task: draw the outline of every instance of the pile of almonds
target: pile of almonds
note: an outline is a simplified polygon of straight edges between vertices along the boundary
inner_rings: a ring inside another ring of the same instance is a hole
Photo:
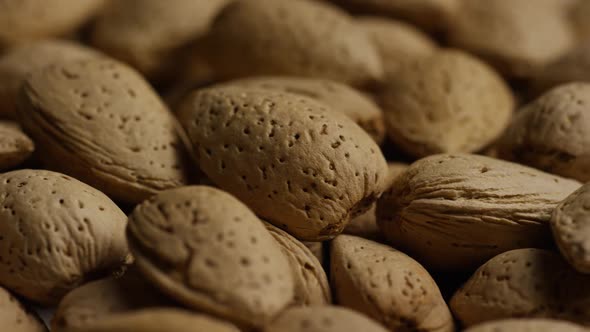
[[[590,0],[0,0],[0,330],[11,332],[414,332],[517,332],[588,331],[590,321]]]

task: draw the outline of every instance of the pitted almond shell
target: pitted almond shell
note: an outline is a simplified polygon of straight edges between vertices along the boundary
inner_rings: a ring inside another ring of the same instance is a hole
[[[380,149],[365,131],[343,114],[330,110],[329,106],[299,95],[265,90],[249,89],[227,85],[196,91],[186,98],[179,112],[179,118],[185,128],[193,146],[193,154],[198,161],[203,172],[219,187],[231,193],[247,204],[258,215],[302,240],[315,241],[330,239],[341,232],[350,219],[367,210],[379,196],[386,185],[387,167]]]
[[[580,187],[580,183],[549,174],[517,164],[482,156],[459,154],[444,154],[424,158],[412,164],[408,170],[395,180],[390,190],[385,193],[378,203],[377,216],[379,226],[390,243],[430,268],[449,271],[466,270],[475,268],[494,256],[508,250],[531,247],[548,247],[552,241],[549,223],[553,210],[565,198]]]

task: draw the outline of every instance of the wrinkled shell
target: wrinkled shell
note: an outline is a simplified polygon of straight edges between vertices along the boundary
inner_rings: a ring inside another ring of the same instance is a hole
[[[96,60],[60,62],[33,73],[25,83],[19,105],[19,116],[24,128],[34,139],[42,153],[40,157],[49,167],[71,175],[96,187],[114,198],[133,203],[138,202],[161,190],[179,186],[187,182],[186,150],[176,120],[146,81],[128,66],[114,61],[95,59]]]
[[[555,240],[561,252],[567,261],[578,271],[584,273],[590,273],[590,182],[579,189],[571,195],[554,210],[551,221],[551,226]]]
[[[5,170],[17,166],[30,157],[34,150],[35,149],[33,141],[20,129],[16,123],[5,121],[0,121],[0,170]]]
[[[240,332],[239,329],[231,324],[203,314],[174,308],[152,308],[126,314],[113,315],[107,320],[98,321],[95,325],[82,328],[74,328],[66,331],[69,332],[160,332],[164,331],[183,332]]]
[[[559,58],[546,66],[535,79],[533,83],[533,91],[537,93],[541,93],[545,92],[551,88],[564,83],[577,82],[590,82],[590,43],[581,43],[577,48]],[[590,2],[584,1],[583,2],[590,3]]]
[[[103,4],[103,0],[52,0],[49,6],[45,0],[3,0],[0,4],[0,48],[43,38],[62,35],[71,32],[97,12]]]
[[[46,304],[56,303],[65,293],[81,284],[87,279],[115,269],[126,260],[128,253],[124,233],[126,222],[126,216],[108,197],[91,187],[70,177],[57,173],[41,170],[19,170],[0,175],[0,217],[3,221],[0,225],[0,284],[29,299]]]
[[[279,316],[275,321],[264,328],[262,332],[356,332],[360,331],[367,332],[386,332],[387,330],[377,323],[365,316],[357,312],[346,308],[333,306],[313,306],[311,307],[298,307],[289,309]]]
[[[425,29],[440,29],[444,30],[459,8],[460,0],[330,0],[334,2],[342,4],[357,12],[368,13],[379,15],[384,15],[396,17],[411,21],[412,23],[416,24]]]
[[[40,69],[57,61],[90,59],[100,57],[100,54],[91,49],[70,41],[50,39],[36,42],[11,49],[0,57],[0,115],[13,118],[16,114],[16,105],[20,88],[29,73]]]
[[[394,75],[400,67],[420,57],[430,56],[437,48],[436,44],[430,37],[413,26],[403,22],[384,18],[374,17],[362,17],[357,20],[359,26],[369,35],[376,45],[377,49],[380,54],[386,76]]]
[[[383,113],[379,107],[368,97],[360,92],[342,83],[321,79],[300,78],[288,77],[259,77],[255,78],[248,78],[232,82],[231,84],[242,86],[249,88],[257,88],[270,90],[279,92],[292,93],[308,97],[316,100],[328,106],[335,111],[341,112],[349,117],[369,134],[378,144],[382,143],[385,136],[385,129],[383,121]]]
[[[475,268],[497,254],[511,249],[531,247],[547,247],[551,242],[549,222],[551,214],[558,203],[581,186],[578,182],[561,178],[517,164],[476,155],[437,155],[417,161],[402,175],[396,179],[390,190],[384,194],[378,203],[377,217],[379,225],[388,240],[397,248],[403,250],[428,267],[445,270],[455,270]]]
[[[511,76],[520,77],[531,77],[544,66],[564,54],[573,46],[575,41],[573,33],[564,13],[556,9],[555,5],[547,1],[513,0],[461,0],[460,10],[451,22],[449,35],[450,43],[457,47],[467,49],[486,58],[503,72]]]
[[[590,276],[577,273],[566,263],[560,255],[551,251],[539,249],[519,249],[503,253],[495,257],[480,267],[461,289],[453,296],[450,305],[456,318],[467,327],[483,322],[516,317],[523,318],[550,318],[567,320],[586,325],[590,325]]]
[[[227,86],[198,91],[187,97],[180,110],[179,117],[193,144],[193,152],[203,171],[217,186],[231,193],[247,204],[258,215],[300,239],[314,241],[329,239],[340,233],[351,218],[367,210],[383,190],[387,176],[387,166],[380,149],[365,131],[344,115],[330,110],[327,106],[305,97],[287,93]]]
[[[158,194],[136,207],[129,220],[128,240],[140,271],[157,286],[173,298],[198,311],[208,312],[246,326],[259,326],[265,324],[286,307],[294,297],[294,284],[288,260],[262,222],[244,205],[229,194],[214,188],[202,186],[193,186],[169,190]]]
[[[52,331],[68,331],[76,329],[88,329],[94,326],[99,326],[107,320],[118,314],[127,314],[148,308],[160,306],[172,306],[171,302],[154,289],[145,279],[139,276],[135,270],[125,272],[125,276],[118,278],[108,278],[88,283],[69,292],[61,301],[52,320]]]
[[[331,303],[331,291],[326,274],[320,262],[309,249],[302,243],[287,233],[269,223],[265,223],[267,229],[281,247],[282,251],[289,260],[292,271],[295,284],[295,290],[294,305],[319,305]]]
[[[142,72],[148,74],[164,69],[167,60],[173,57],[177,49],[206,33],[214,17],[229,0],[169,0],[165,1],[157,0],[126,0],[124,1],[111,1],[105,10],[98,18],[92,33],[92,41],[94,45],[115,57],[131,64]]]
[[[363,313],[382,323],[392,331],[413,330],[429,332],[450,332],[454,331],[453,319],[437,285],[428,272],[417,262],[407,255],[388,246],[358,237],[346,235],[340,235],[331,242],[331,276],[336,298],[339,304]]]
[[[388,79],[378,96],[385,115],[387,134],[391,140],[413,156],[422,157],[433,154],[451,152],[473,152],[481,149],[495,140],[507,126],[513,112],[514,102],[511,92],[500,76],[485,64],[474,57],[460,51],[447,50],[438,52],[429,57],[421,58],[405,66]]]
[[[480,324],[463,331],[465,332],[581,332],[588,331],[584,327],[564,321],[545,319],[506,319]]]
[[[376,80],[382,76],[381,61],[375,48],[366,34],[356,25],[351,17],[336,7],[315,0],[237,0],[225,8],[213,24],[205,48],[208,52],[208,57],[220,76],[228,78],[262,75],[281,75],[325,78],[355,85],[362,85]]]
[[[376,213],[376,204],[374,204],[368,211],[351,220],[342,233],[346,234],[353,235],[373,240],[382,240],[382,234],[377,224]],[[401,175],[409,166],[408,164],[393,162],[388,163],[389,172],[388,187],[391,185],[397,176]]]
[[[513,160],[559,175],[576,179],[583,182],[590,181],[590,83],[573,83],[555,88],[519,111],[499,143],[498,148],[501,156],[506,159]]]
[[[18,332],[47,332],[48,330],[37,316],[30,311],[5,289],[0,288],[0,325],[3,331]]]

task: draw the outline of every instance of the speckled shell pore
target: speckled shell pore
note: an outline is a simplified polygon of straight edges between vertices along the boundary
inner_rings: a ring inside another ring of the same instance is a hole
[[[25,129],[32,137],[43,152],[40,157],[48,167],[71,175],[96,187],[114,198],[131,203],[139,202],[158,191],[183,185],[188,181],[187,155],[180,128],[175,118],[145,80],[133,69],[117,61],[102,59],[93,59],[84,61],[68,61],[56,63],[34,73],[27,79],[19,100],[19,117]]]
[[[390,190],[385,193],[378,203],[378,223],[387,239],[396,247],[403,250],[422,263],[431,268],[446,270],[458,270],[475,268],[497,254],[512,249],[531,247],[547,247],[552,242],[549,221],[554,208],[570,194],[580,187],[580,183],[555,176],[517,164],[482,156],[445,154],[425,158],[411,165],[409,169],[395,180]]]
[[[228,86],[220,86],[194,92],[186,98],[179,112],[179,117],[193,145],[193,152],[203,171],[219,187],[231,193],[247,204],[258,215],[300,239],[313,241],[329,239],[340,233],[351,218],[367,210],[380,195],[386,185],[387,165],[379,148],[367,133],[345,115],[330,110],[328,106],[311,99],[295,94]]]
[[[165,293],[193,309],[222,317],[243,326],[252,327],[264,325],[291,303],[294,296],[294,282],[288,260],[264,225],[245,205],[229,194],[214,188],[203,186],[192,186],[168,190],[160,193],[136,207],[129,219],[128,239],[131,250],[136,259],[136,264],[142,274]]]
[[[53,172],[41,170],[19,170],[0,175],[0,217],[3,221],[0,225],[0,284],[29,299],[46,304],[54,304],[67,292],[85,281],[91,276],[103,274],[116,269],[127,260],[128,254],[124,231],[126,223],[126,216],[108,197],[91,187],[68,176]]]

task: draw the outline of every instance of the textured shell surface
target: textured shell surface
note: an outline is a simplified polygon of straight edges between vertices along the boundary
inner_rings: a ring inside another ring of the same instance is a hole
[[[294,94],[229,86],[219,86],[194,92],[186,98],[179,112],[179,118],[185,128],[193,146],[193,152],[203,172],[219,187],[231,193],[247,204],[258,215],[300,239],[314,241],[329,239],[340,233],[351,218],[367,210],[386,187],[387,165],[379,148],[367,133],[345,115],[330,110],[328,106],[311,99]]]

